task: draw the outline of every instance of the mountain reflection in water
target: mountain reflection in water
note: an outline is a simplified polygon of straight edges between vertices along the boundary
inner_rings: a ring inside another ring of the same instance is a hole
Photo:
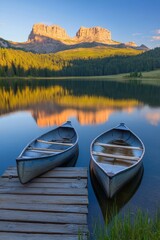
[[[63,123],[70,117],[76,117],[81,125],[87,125],[100,124],[106,122],[112,114],[120,111],[124,111],[128,113],[132,113],[136,109],[143,107],[146,101],[150,105],[158,104],[160,86],[153,86],[143,85],[143,89],[140,84],[136,84],[123,82],[99,81],[74,80],[66,81],[60,80],[62,81],[36,81],[32,80],[28,81],[20,81],[12,80],[12,82],[0,82],[0,114],[2,115],[17,111],[30,111],[33,117],[39,126],[43,127],[51,125],[58,125]],[[153,92],[154,90],[154,101],[152,97],[153,96]],[[149,114],[147,117],[150,118]],[[152,90],[152,95],[150,93]]]

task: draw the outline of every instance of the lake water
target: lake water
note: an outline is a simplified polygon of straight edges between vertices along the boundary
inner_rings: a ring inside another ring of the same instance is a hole
[[[88,167],[89,211],[88,215],[90,226],[98,217],[102,223],[107,216],[114,216],[112,209],[114,200],[110,201],[104,194],[94,176],[90,172],[89,164],[90,162],[90,144],[95,137],[105,131],[117,125],[121,122],[125,122],[128,127],[140,137],[144,144],[146,149],[145,155],[143,159],[143,170],[126,186],[122,190],[116,197],[117,211],[123,213],[129,209],[134,212],[138,208],[146,210],[152,215],[160,204],[160,83],[152,82],[128,81],[110,81],[79,79],[72,79],[70,80],[57,80],[53,81],[49,80],[34,80],[30,81],[26,80],[21,81],[15,80],[9,81],[5,80],[0,82],[0,173],[1,175],[8,166],[15,166],[15,160],[27,143],[37,136],[66,121],[71,120],[79,135],[79,155],[75,166]]]

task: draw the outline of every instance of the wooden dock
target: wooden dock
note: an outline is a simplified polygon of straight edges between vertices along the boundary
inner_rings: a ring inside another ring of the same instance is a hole
[[[72,167],[58,168],[48,172],[40,177],[36,178],[29,183],[22,185],[19,181],[15,167],[9,167],[0,178],[0,240],[42,240],[40,239],[49,240],[70,240],[87,239],[88,229],[87,223],[88,203],[87,174],[87,169],[85,168]]]

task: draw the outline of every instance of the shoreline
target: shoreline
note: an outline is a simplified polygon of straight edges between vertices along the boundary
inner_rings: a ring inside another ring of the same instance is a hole
[[[133,77],[133,78],[129,76],[129,73],[125,73],[113,75],[95,76],[66,76],[48,77],[36,77],[32,76],[28,77],[22,77],[18,76],[10,77],[1,77],[0,75],[0,80],[5,79],[19,79],[30,80],[34,79],[39,80],[58,80],[81,79],[89,79],[93,80],[97,79],[104,80],[125,80],[138,81],[136,80],[143,81],[160,81],[160,70],[154,70],[152,71],[146,72],[142,72],[142,77]]]

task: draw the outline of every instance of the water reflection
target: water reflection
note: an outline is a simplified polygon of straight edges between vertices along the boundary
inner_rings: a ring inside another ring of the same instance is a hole
[[[120,209],[124,207],[127,202],[131,199],[137,190],[140,185],[143,175],[144,170],[143,165],[135,176],[111,199],[106,196],[94,173],[92,168],[92,164],[90,164],[90,176],[92,185],[96,196],[100,206],[103,216],[105,222],[108,223],[112,220],[112,219],[120,210]]]
[[[78,158],[79,152],[79,150],[78,147],[73,157],[71,158],[69,162],[61,166],[66,167],[74,167],[76,164]]]
[[[85,90],[80,81],[74,81],[69,83],[64,81],[58,82],[57,81],[51,82],[46,81],[45,83],[41,82],[41,81],[36,84],[28,81],[25,83],[15,81],[9,86],[7,82],[2,86],[2,82],[0,85],[0,113],[1,115],[17,111],[30,111],[37,124],[42,127],[54,125],[59,125],[66,121],[70,117],[76,117],[81,125],[87,125],[100,124],[106,122],[112,114],[121,111],[125,111],[131,114],[136,109],[142,107],[145,101],[146,91],[144,93],[144,98],[142,100],[143,92],[135,97],[135,91],[137,91],[137,85],[126,83],[108,82],[100,81],[97,83],[89,81],[85,81]],[[148,85],[146,87],[148,92],[149,90]]]
[[[22,81],[12,80],[12,82],[6,80],[6,81],[0,81],[0,114],[2,115],[17,111],[30,111],[38,126],[42,127],[54,125],[59,125],[66,121],[70,117],[76,117],[81,125],[86,125],[101,124],[107,121],[112,114],[121,111],[127,112],[131,114],[136,109],[142,108],[147,100],[147,104],[157,106],[160,102],[159,96],[160,86],[137,84],[122,82],[100,81],[89,81],[85,80],[81,81],[76,80],[66,81],[33,81],[35,80],[27,81]],[[155,113],[155,117],[153,119],[153,114],[147,114],[146,118],[152,121],[159,121],[159,114]]]
[[[149,121],[148,122],[155,126],[157,126],[160,122],[160,108],[154,108],[150,109],[147,107],[145,107],[145,112],[144,110],[145,114],[145,118]]]

